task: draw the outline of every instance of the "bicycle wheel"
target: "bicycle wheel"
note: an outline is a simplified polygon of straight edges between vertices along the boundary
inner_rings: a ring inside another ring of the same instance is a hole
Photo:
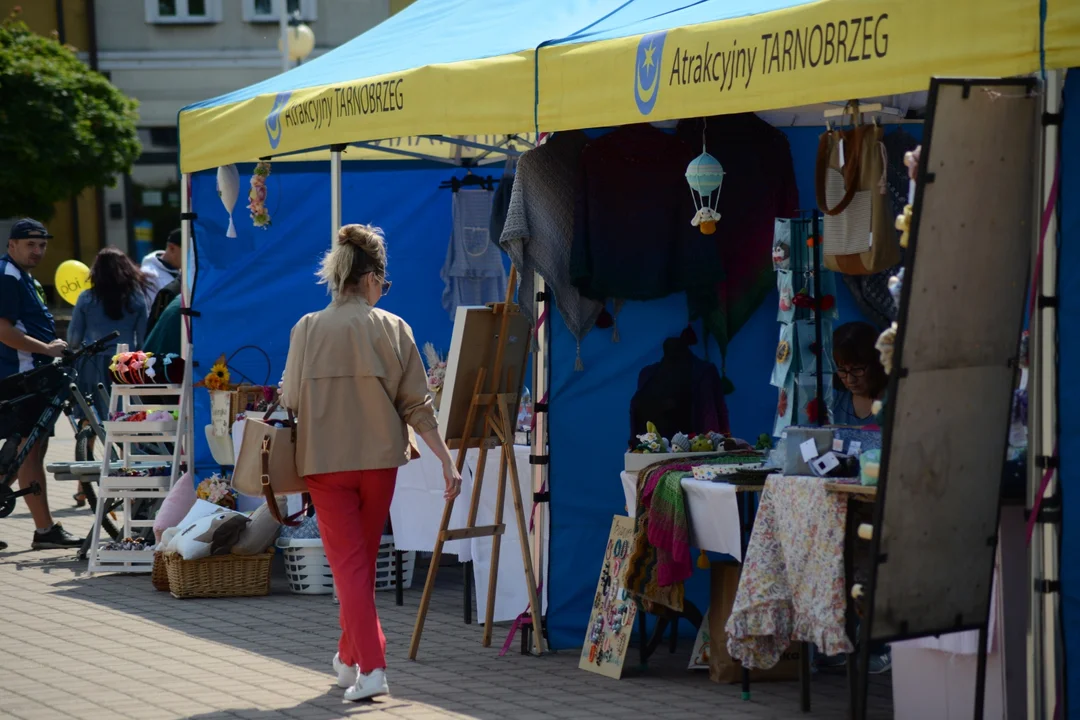
[[[92,428],[84,425],[76,434],[75,458],[76,462],[89,462],[94,460],[92,441],[95,437]],[[85,495],[88,506],[92,512],[96,512],[98,500],[93,482],[80,481],[79,486],[81,492]],[[103,519],[102,527],[113,540],[120,540],[120,531],[111,520],[108,514],[110,509],[107,507]]]

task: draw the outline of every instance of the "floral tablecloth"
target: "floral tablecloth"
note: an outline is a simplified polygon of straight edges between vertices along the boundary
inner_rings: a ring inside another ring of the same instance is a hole
[[[726,626],[729,654],[746,668],[769,668],[775,665],[792,642],[812,642],[826,655],[852,652],[853,646],[845,631],[845,607],[844,547],[847,497],[826,491],[824,479],[809,477],[794,477],[774,475],[767,479],[744,562],[733,608]]]

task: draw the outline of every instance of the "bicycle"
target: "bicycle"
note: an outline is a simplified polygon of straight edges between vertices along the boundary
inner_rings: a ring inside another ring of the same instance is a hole
[[[75,388],[78,375],[76,364],[80,358],[101,352],[120,335],[116,331],[73,352],[67,351],[51,362],[22,373],[0,380],[0,434],[7,437],[0,449],[0,519],[13,513],[18,497],[41,493],[41,486],[35,482],[25,489],[11,490],[20,468],[32,449],[51,431],[62,412],[67,412],[70,418],[72,398],[79,403],[95,431],[101,429],[85,398]],[[28,415],[37,413],[37,417],[23,444],[22,431]]]

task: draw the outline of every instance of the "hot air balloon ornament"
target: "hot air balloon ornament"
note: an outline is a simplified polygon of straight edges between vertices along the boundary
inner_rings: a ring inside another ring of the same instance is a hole
[[[701,155],[691,161],[687,168],[685,176],[691,190],[697,212],[691,221],[692,226],[699,228],[702,234],[710,235],[716,232],[716,224],[721,217],[717,210],[719,195],[725,173],[723,168],[717,159],[703,151]]]
[[[234,164],[218,167],[217,174],[217,190],[220,198],[229,216],[229,223],[226,235],[229,238],[236,238],[237,236],[233,220],[233,210],[237,201],[239,192],[239,172]]]

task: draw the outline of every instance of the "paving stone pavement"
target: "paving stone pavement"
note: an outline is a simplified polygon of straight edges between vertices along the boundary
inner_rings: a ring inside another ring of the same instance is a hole
[[[528,720],[544,718],[729,718],[733,720],[810,717],[845,718],[846,688],[842,672],[817,673],[813,686],[813,714],[799,713],[797,683],[755,684],[751,702],[741,701],[738,687],[712,684],[705,673],[686,671],[690,640],[681,643],[675,655],[660,651],[646,672],[636,670],[633,649],[620,682],[579,670],[577,652],[562,652],[539,657],[521,656],[517,642],[505,657],[497,656],[508,627],[496,627],[494,648],[481,648],[481,627],[461,622],[461,571],[442,568],[417,663],[407,661],[407,648],[419,601],[423,570],[399,608],[392,592],[380,593],[379,608],[387,640],[391,697],[359,705],[344,702],[329,669],[339,629],[331,597],[290,594],[278,566],[272,595],[260,599],[180,600],[153,590],[148,576],[103,575],[89,577],[70,551],[29,551],[32,523],[21,502],[13,515],[0,521],[0,537],[10,545],[0,556],[0,603],[8,616],[0,635],[0,717],[24,720],[95,719],[269,720],[279,718],[319,720],[354,717],[410,719],[467,718]],[[70,531],[84,535],[93,519],[87,510],[72,510],[71,484],[53,482],[48,493],[55,513]],[[891,718],[891,691],[887,675],[872,685],[871,717]],[[49,450],[50,461],[73,458],[72,434],[62,418]]]

